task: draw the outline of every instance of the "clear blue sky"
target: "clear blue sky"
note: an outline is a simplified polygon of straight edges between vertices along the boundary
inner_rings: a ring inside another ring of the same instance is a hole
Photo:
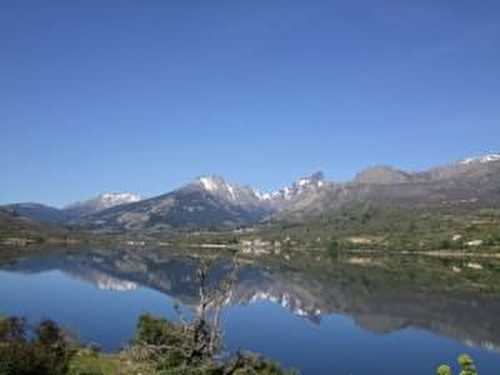
[[[205,173],[218,173],[230,180],[271,190],[305,174],[321,168],[329,179],[347,180],[363,167],[376,164],[389,164],[406,169],[419,169],[472,155],[500,150],[500,4],[499,0],[297,1],[288,0],[174,1],[96,1],[1,1],[0,5],[0,183],[0,203],[31,200],[59,206],[106,191],[131,191],[150,196],[165,192]]]

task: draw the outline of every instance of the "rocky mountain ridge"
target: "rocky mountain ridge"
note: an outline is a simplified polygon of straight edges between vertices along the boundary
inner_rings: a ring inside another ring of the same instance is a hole
[[[290,185],[273,192],[263,192],[254,188],[230,183],[220,176],[212,175],[201,176],[190,183],[163,195],[141,200],[138,196],[128,193],[108,193],[81,203],[70,205],[61,210],[41,205],[23,204],[4,206],[6,211],[40,221],[75,225],[87,230],[104,232],[143,231],[150,233],[163,233],[171,231],[187,231],[227,229],[253,225],[257,223],[272,221],[303,221],[335,212],[344,207],[361,203],[412,208],[424,207],[438,209],[453,207],[491,208],[500,207],[500,154],[491,154],[478,157],[468,158],[451,164],[419,172],[409,172],[386,166],[375,166],[360,172],[352,181],[341,183],[326,180],[321,171],[299,179]]]

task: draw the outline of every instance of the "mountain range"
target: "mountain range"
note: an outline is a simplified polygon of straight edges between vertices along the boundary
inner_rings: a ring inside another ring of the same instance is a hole
[[[60,209],[33,203],[12,204],[0,207],[4,215],[20,216],[42,223],[71,225],[88,230],[103,232],[144,231],[148,233],[159,233],[173,231],[182,231],[226,229],[277,221],[300,222],[334,213],[339,210],[359,203],[402,208],[421,208],[437,210],[491,208],[500,208],[500,154],[489,154],[452,163],[420,172],[408,172],[388,166],[373,166],[358,173],[352,181],[340,183],[326,180],[323,173],[319,172],[299,179],[290,185],[273,192],[263,192],[255,188],[229,183],[223,177],[212,175],[203,176],[184,186],[162,195],[145,199],[130,193],[107,193],[85,201],[72,204]]]

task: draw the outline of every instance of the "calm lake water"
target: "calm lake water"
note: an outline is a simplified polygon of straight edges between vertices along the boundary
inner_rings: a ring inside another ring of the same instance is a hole
[[[500,374],[500,300],[495,286],[489,289],[485,282],[496,283],[500,277],[500,265],[481,265],[482,271],[466,265],[471,261],[410,259],[384,261],[370,259],[348,258],[334,261],[312,256],[306,260],[250,259],[243,263],[224,309],[225,345],[230,352],[242,348],[262,353],[307,375],[336,374],[434,374],[436,366],[444,361],[454,365],[457,356],[464,352],[472,354],[482,375]],[[98,343],[107,351],[117,350],[131,339],[139,315],[148,312],[171,319],[178,319],[173,305],[179,304],[188,315],[197,304],[198,287],[195,275],[199,265],[198,257],[189,257],[167,250],[106,250],[87,249],[78,251],[38,250],[19,258],[14,256],[0,262],[0,314],[26,316],[32,323],[45,318],[52,318],[87,342]],[[213,267],[212,279],[215,283],[230,270],[229,262],[220,259]]]

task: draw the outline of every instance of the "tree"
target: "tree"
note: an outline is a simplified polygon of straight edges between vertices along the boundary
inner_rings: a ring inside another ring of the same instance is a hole
[[[67,374],[69,366],[69,362],[74,354],[74,350],[60,328],[53,322],[48,320],[42,322],[33,330],[28,330],[26,320],[21,318],[12,317],[0,321],[0,375],[63,375]]]
[[[208,276],[215,261],[203,261],[197,272],[197,276],[199,283],[199,301],[194,319],[187,321],[180,313],[181,324],[172,323],[162,318],[156,318],[146,314],[140,318],[134,343],[129,352],[132,358],[139,362],[147,362],[153,364],[158,374],[179,374],[188,375],[215,374],[234,375],[238,374],[291,375],[296,373],[282,370],[279,366],[272,362],[251,353],[237,353],[234,357],[223,363],[215,359],[222,349],[222,336],[221,311],[230,294],[240,267],[235,251],[230,273],[218,284],[209,283]]]

